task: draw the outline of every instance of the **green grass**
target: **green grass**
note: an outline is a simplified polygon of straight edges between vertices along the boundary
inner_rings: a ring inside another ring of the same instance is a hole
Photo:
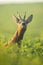
[[[43,3],[29,3],[25,4],[12,4],[0,5],[0,65],[43,65]],[[21,48],[17,48],[19,47],[15,44],[12,44],[9,46],[5,48],[3,45],[3,44],[11,38],[15,32],[17,28],[17,25],[13,20],[12,16],[15,14],[17,17],[17,10],[19,12],[22,17],[23,17],[25,10],[26,12],[26,16],[27,14],[26,18],[32,14],[33,14],[33,19],[31,23],[27,26],[27,29],[23,39],[21,43]]]

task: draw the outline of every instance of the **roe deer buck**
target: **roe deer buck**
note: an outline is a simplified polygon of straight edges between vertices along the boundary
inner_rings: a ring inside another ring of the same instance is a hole
[[[13,16],[14,19],[18,25],[18,29],[16,31],[14,35],[9,41],[5,43],[5,46],[9,45],[11,43],[18,43],[19,45],[19,43],[23,38],[23,36],[27,28],[27,24],[30,23],[33,17],[33,15],[31,15],[26,19],[25,20],[26,16],[26,12],[24,15],[24,16],[23,20],[19,14],[19,18],[18,18],[15,16]]]

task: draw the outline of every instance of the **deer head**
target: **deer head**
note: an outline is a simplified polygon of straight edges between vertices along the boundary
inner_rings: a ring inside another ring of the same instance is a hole
[[[26,12],[25,12],[23,20],[20,15],[19,13],[19,18],[18,18],[15,16],[13,16],[14,19],[18,25],[18,27],[23,28],[21,29],[27,28],[27,24],[28,24],[32,21],[33,15],[30,15],[26,20]]]

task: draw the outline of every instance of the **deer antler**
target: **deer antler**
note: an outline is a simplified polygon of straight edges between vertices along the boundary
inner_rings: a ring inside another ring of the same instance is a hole
[[[19,13],[18,12],[17,10],[17,14],[19,14],[19,17],[22,21],[22,19]]]
[[[26,17],[26,11],[24,15],[24,21]]]

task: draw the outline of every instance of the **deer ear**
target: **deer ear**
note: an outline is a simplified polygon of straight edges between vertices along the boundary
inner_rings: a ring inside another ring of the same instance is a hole
[[[13,16],[13,18],[18,24],[19,20],[16,16]]]
[[[31,15],[27,18],[26,22],[27,24],[31,22],[33,17],[33,15]]]

